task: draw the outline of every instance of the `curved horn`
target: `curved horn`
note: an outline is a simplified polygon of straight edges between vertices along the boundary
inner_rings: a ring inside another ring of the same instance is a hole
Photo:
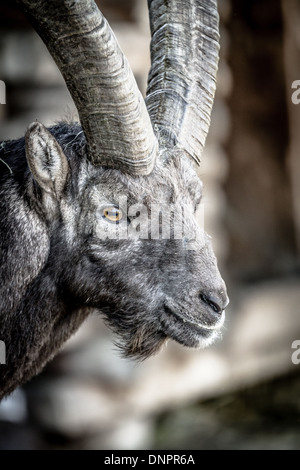
[[[148,79],[148,86],[146,96],[146,102],[153,126],[159,138],[168,146],[180,145],[199,164],[201,155],[209,128],[216,85],[216,78],[219,56],[219,19],[216,0],[148,0],[151,34],[151,67]]]
[[[76,106],[87,141],[88,158],[95,164],[119,169],[135,175],[150,173],[154,166],[158,147],[146,106],[129,65],[109,25],[93,0],[16,0],[46,45],[60,70]]]

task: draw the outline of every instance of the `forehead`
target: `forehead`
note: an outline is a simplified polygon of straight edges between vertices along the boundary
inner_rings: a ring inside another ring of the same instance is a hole
[[[98,169],[90,180],[88,186],[88,193],[94,198],[102,197],[113,202],[118,197],[125,196],[133,201],[156,202],[163,200],[173,202],[183,200],[192,200],[197,203],[200,199],[202,194],[202,183],[193,166],[188,160],[179,158],[165,162],[158,161],[155,168],[151,174],[147,176],[132,176],[116,170]]]

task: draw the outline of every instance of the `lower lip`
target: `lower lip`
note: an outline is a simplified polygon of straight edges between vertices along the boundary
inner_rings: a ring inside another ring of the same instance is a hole
[[[210,326],[203,324],[198,323],[190,319],[189,319],[177,312],[175,312],[169,308],[165,306],[164,308],[165,312],[167,315],[171,315],[176,318],[178,319],[185,324],[190,325],[195,329],[201,331],[205,330],[209,331],[213,331],[217,330],[221,328],[224,322],[225,318],[225,309],[220,316],[219,320],[216,322],[211,326]]]

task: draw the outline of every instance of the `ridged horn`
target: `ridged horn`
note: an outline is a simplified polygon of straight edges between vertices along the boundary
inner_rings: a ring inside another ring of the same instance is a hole
[[[151,66],[148,78],[148,85],[146,95],[146,102],[155,132],[163,145],[171,146],[180,145],[199,165],[209,128],[216,86],[216,79],[219,56],[219,18],[216,0],[148,0],[151,34]]]
[[[86,136],[88,157],[93,164],[114,168],[136,175],[149,174],[153,169],[158,149],[156,139],[145,103],[126,58],[120,48],[112,30],[93,0],[17,0],[18,4],[46,45],[64,78],[78,112],[82,127]]]

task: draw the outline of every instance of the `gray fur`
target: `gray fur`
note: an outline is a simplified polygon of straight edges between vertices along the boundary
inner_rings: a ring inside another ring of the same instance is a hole
[[[202,184],[187,153],[178,146],[174,148],[161,147],[154,169],[148,175],[132,175],[120,169],[94,165],[91,158],[87,158],[87,141],[80,125],[62,123],[48,129],[36,121],[29,126],[25,139],[0,143],[0,254],[1,258],[0,281],[0,339],[6,346],[6,364],[0,364],[0,399],[41,371],[45,365],[59,350],[64,343],[80,326],[90,313],[96,309],[116,334],[116,341],[125,356],[142,360],[157,352],[169,337],[187,347],[206,347],[219,335],[224,321],[224,310],[228,302],[225,285],[220,275],[209,237],[197,221],[197,212],[201,206]],[[161,208],[163,217],[171,217],[169,237],[163,236],[163,228],[154,212]],[[112,220],[117,212],[121,219],[116,222]]]

